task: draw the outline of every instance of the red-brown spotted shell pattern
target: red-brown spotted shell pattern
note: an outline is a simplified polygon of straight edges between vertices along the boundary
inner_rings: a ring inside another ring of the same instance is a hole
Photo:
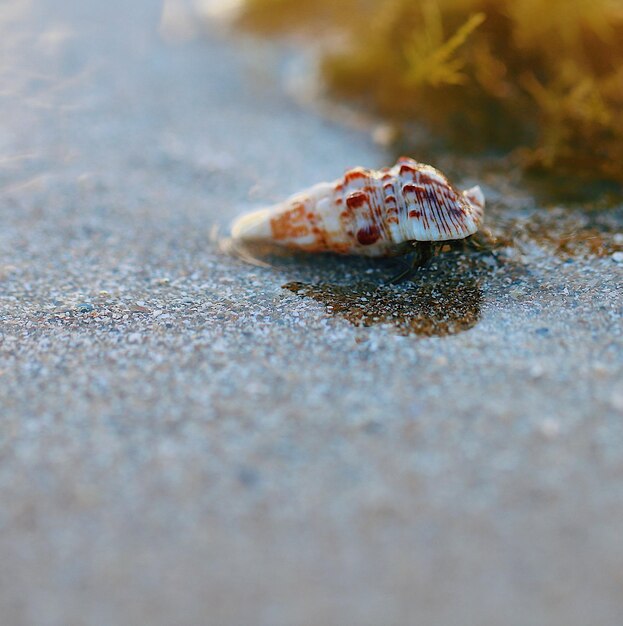
[[[391,168],[371,170],[358,167],[347,171],[343,178],[332,183],[321,183],[273,207],[255,212],[237,219],[232,228],[233,239],[243,241],[270,242],[290,248],[312,252],[330,252],[371,256],[392,256],[409,250],[408,242],[438,242],[463,239],[477,232],[483,218],[485,201],[479,186],[462,192],[455,189],[443,174],[431,166],[403,157]]]

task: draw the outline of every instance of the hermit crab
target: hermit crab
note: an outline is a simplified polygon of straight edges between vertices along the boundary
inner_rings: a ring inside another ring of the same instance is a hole
[[[485,200],[479,186],[463,191],[456,190],[439,170],[403,156],[393,167],[374,170],[358,167],[347,171],[342,178],[330,183],[321,183],[274,206],[245,215],[237,219],[232,226],[233,241],[245,243],[271,243],[288,248],[312,253],[323,252],[374,257],[385,257],[414,253],[412,268],[396,279],[402,278],[415,268],[424,264],[445,244],[464,240],[477,232],[483,220]]]

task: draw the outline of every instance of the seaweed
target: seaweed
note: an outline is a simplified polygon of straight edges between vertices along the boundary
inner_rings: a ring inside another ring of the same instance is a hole
[[[338,97],[348,99],[398,124],[415,122],[454,147],[479,151],[510,150],[521,167],[623,182],[623,5],[617,0],[376,0],[317,0],[312,4],[293,0],[246,0],[243,22],[263,30],[309,32],[322,41],[322,70],[329,91]]]

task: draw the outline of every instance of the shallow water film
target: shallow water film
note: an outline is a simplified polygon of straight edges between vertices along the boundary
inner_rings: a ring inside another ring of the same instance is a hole
[[[370,326],[378,324],[386,324],[396,329],[398,333],[405,335],[442,336],[459,333],[476,325],[480,315],[481,292],[475,280],[470,278],[463,281],[457,279],[433,280],[414,281],[406,288],[359,283],[343,286],[326,284],[310,285],[295,282],[286,284],[284,288],[305,297],[312,298],[325,305],[328,314],[340,316],[356,326]]]

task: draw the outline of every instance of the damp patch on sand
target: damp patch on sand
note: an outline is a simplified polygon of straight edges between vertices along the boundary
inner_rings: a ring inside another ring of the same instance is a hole
[[[291,281],[282,287],[304,298],[311,298],[324,305],[328,313],[342,318],[359,327],[367,327],[382,324],[392,326],[400,335],[439,336],[453,335],[468,330],[476,325],[481,316],[482,291],[478,280],[472,277],[460,278],[446,278],[431,283],[425,276],[418,276],[401,286],[375,284],[362,282],[351,285],[323,284],[309,284]]]

